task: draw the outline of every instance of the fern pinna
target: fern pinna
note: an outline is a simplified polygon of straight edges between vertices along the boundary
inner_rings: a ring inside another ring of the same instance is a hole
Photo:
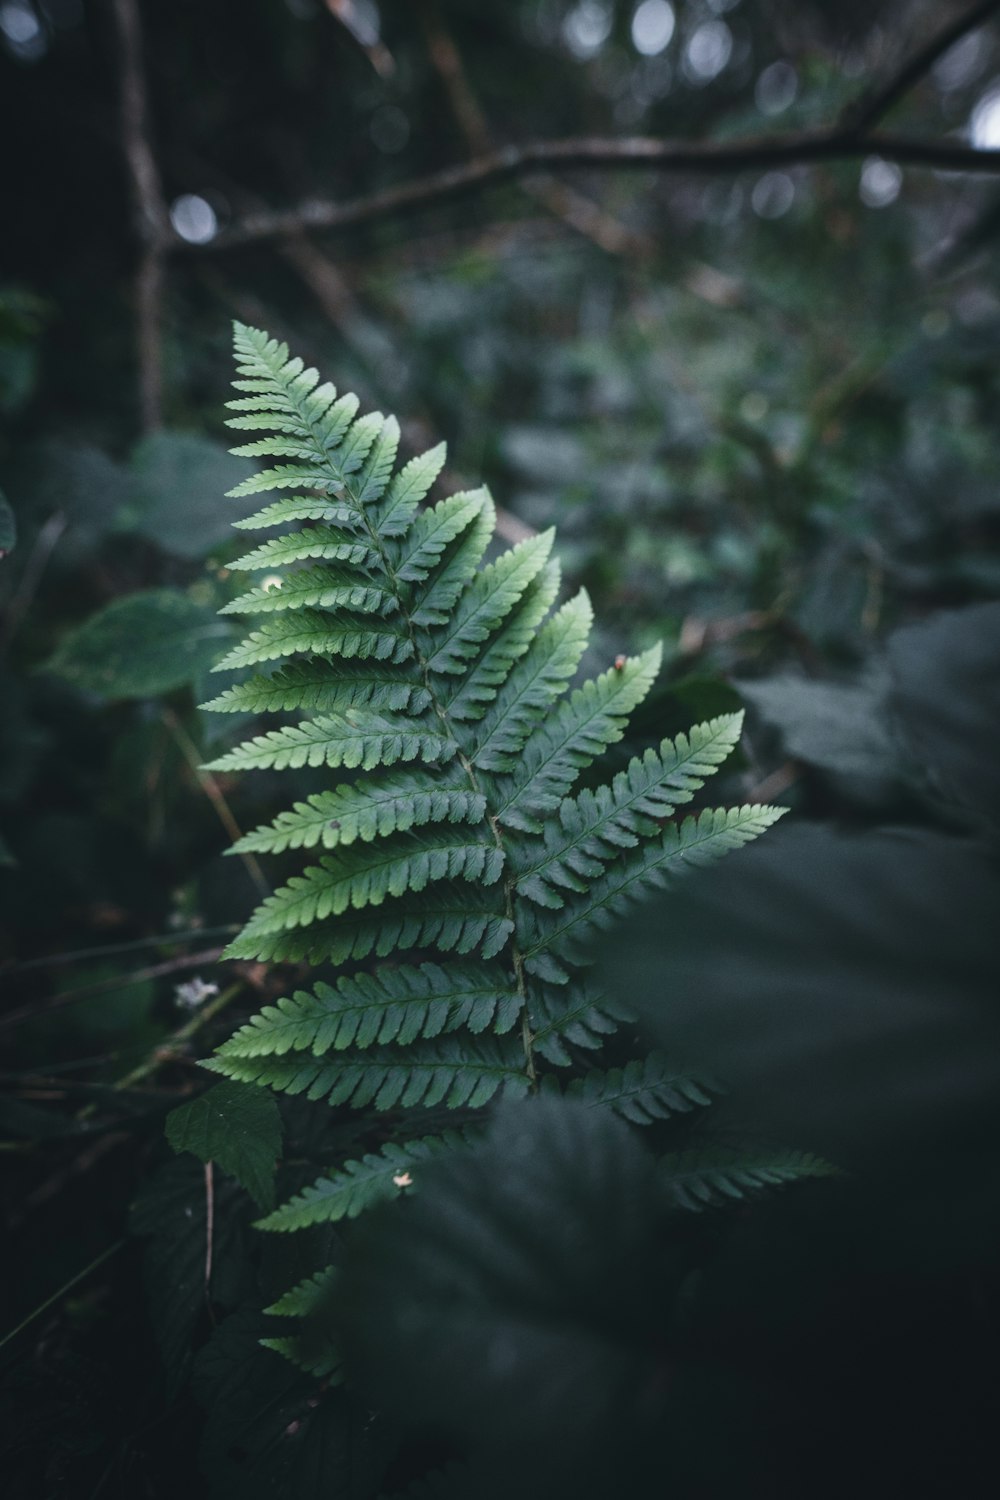
[[[218,667],[258,669],[207,706],[222,711],[305,715],[247,740],[209,768],[226,772],[309,766],[331,770],[330,784],[241,839],[234,852],[304,851],[309,864],[262,903],[227,951],[229,957],[334,966],[330,977],[262,1009],[206,1065],[229,1078],[361,1109],[460,1108],[460,1122],[500,1094],[520,1096],[540,1088],[569,1091],[642,1124],[709,1102],[698,1082],[676,1075],[656,1055],[604,1072],[582,1066],[624,1019],[586,980],[585,945],[644,892],[750,841],[776,820],[782,809],[748,805],[674,818],[738,742],[741,715],[718,717],[632,760],[605,785],[576,788],[582,774],[617,740],[658,673],[660,648],[616,660],[602,674],[573,686],[592,628],[585,592],[558,606],[559,572],[548,531],[483,562],[494,533],[495,509],[485,488],[421,505],[444,464],[443,445],[396,468],[399,428],[393,417],[365,414],[263,332],[237,325],[238,389],[231,426],[269,434],[234,451],[276,461],[231,493],[282,495],[236,526],[274,534],[230,565],[260,580],[225,608],[261,620]],[[425,1159],[462,1146],[461,1130],[428,1136],[415,1126],[388,1145],[349,1162],[268,1215],[263,1226],[280,1231],[345,1218],[413,1183]]]

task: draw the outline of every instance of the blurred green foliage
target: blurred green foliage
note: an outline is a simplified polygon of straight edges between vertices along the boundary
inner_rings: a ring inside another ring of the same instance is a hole
[[[195,1393],[212,1410],[204,1464],[221,1496],[261,1460],[261,1482],[294,1494],[279,1436],[311,1413],[309,1384],[257,1344],[252,1312],[211,1324],[265,1285],[273,1297],[319,1261],[317,1247],[248,1248],[249,1198],[230,1182],[211,1302],[203,1296],[205,1205],[201,1167],[162,1144],[163,1120],[200,1082],[189,1063],[217,1034],[171,1041],[199,1012],[178,985],[215,975],[213,952],[257,898],[253,869],[220,857],[235,822],[250,827],[274,810],[272,779],[204,783],[194,768],[225,728],[198,712],[225,629],[213,612],[235,593],[224,491],[241,477],[221,441],[231,316],[272,327],[368,402],[412,416],[407,450],[448,439],[451,480],[486,477],[507,514],[531,528],[557,523],[568,586],[587,585],[603,629],[596,666],[663,636],[671,669],[622,753],[745,701],[754,712],[742,760],[722,796],[782,799],[821,833],[800,852],[803,886],[773,917],[793,956],[857,945],[807,880],[820,866],[850,890],[871,870],[877,943],[857,972],[829,970],[842,991],[890,971],[925,909],[943,906],[941,944],[969,956],[964,924],[995,858],[994,709],[987,691],[999,590],[997,181],[868,160],[711,176],[585,170],[506,185],[365,228],[225,251],[213,239],[260,206],[363,195],[465,158],[476,144],[583,134],[735,137],[824,124],[965,5],[934,1],[674,0],[669,41],[664,10],[616,0],[321,4],[316,0],[141,4],[153,145],[181,248],[168,257],[162,313],[163,424],[142,432],[135,342],[137,249],[119,113],[123,59],[114,6],[82,0],[14,0],[0,7],[0,121],[5,141],[0,319],[0,978],[11,1050],[0,1076],[0,1129],[24,1274],[4,1281],[2,1328],[12,1328],[117,1239],[137,1191],[134,1229],[179,1300],[140,1324],[142,1259],[131,1245],[1,1350],[0,1399],[14,1439],[5,1470],[13,1495],[193,1492],[202,1418],[187,1395],[167,1407],[200,1344]],[[746,1411],[780,1412],[802,1351],[769,1348],[760,1384],[749,1377],[762,1328],[749,1314],[767,1247],[788,1235],[782,1272],[809,1280],[788,1320],[822,1304],[835,1258],[795,1259],[832,1221],[810,1205],[841,1185],[815,1184],[806,1209],[770,1208],[734,1229],[685,1230],[667,1324],[681,1315],[707,1239],[732,1277],[712,1284],[708,1337],[724,1348],[731,1378],[705,1390],[693,1355],[671,1420],[691,1496],[737,1483],[721,1451],[699,1471],[714,1397],[721,1427],[766,1478],[818,1495],[815,1473],[772,1476]],[[992,1328],[998,1302],[978,1248],[878,1324],[833,1312],[809,1326],[839,1373],[856,1357],[843,1330],[876,1327],[883,1351],[927,1307],[936,1369],[968,1357],[972,1305]],[[930,136],[987,130],[1000,76],[1000,32],[993,21],[961,39],[898,103],[892,127]],[[363,1414],[328,1397],[346,1469],[332,1493],[370,1495],[382,1463]],[[290,1113],[285,1156],[351,1144],[353,1123]],[[751,997],[767,977],[751,910],[745,954],[724,976]],[[933,928],[924,967],[978,998],[972,971],[942,961]],[[784,1140],[837,1153],[805,1120],[790,1107],[778,1118]],[[892,1442],[932,1417],[907,1385]],[[270,997],[281,982],[250,972],[234,1008]],[[975,1089],[953,1132],[993,1128]],[[882,1282],[856,1269],[851,1283],[871,1317]],[[751,1067],[745,1112],[766,1120],[765,1089]],[[256,1429],[254,1413],[284,1379],[273,1427]],[[324,1432],[308,1437],[303,1485],[322,1463]],[[185,1232],[161,1242],[164,1192]],[[894,861],[884,828],[903,824],[911,841]],[[446,1471],[447,1445],[432,1439],[422,1467]],[[735,1042],[711,1066],[745,1077]],[[388,1473],[385,1493],[400,1492],[422,1465]],[[871,837],[845,852],[828,825]],[[961,1385],[974,1427],[983,1387]],[[154,1334],[168,1351],[167,1386],[160,1383]],[[837,1410],[833,1374],[816,1406]]]

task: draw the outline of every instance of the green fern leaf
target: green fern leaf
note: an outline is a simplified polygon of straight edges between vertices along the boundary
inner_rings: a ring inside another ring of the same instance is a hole
[[[535,815],[555,810],[578,776],[599,754],[622,737],[628,716],[647,694],[660,666],[662,651],[658,645],[636,658],[631,658],[574,691],[549,718],[537,723],[522,749],[516,768],[500,782],[497,814],[506,825],[538,833],[540,826]]]
[[[267,583],[244,593],[220,609],[220,615],[272,613],[310,607],[329,609],[349,609],[362,614],[384,613],[398,601],[383,588],[348,577],[329,567],[294,571],[280,582]]]
[[[529,648],[558,594],[560,582],[560,569],[557,561],[549,561],[528,587],[518,604],[498,631],[490,637],[476,658],[463,673],[438,685],[438,699],[452,720],[467,752],[472,752],[476,736],[460,722],[481,719],[496,698],[498,690],[510,673],[512,667]]]
[[[335,986],[318,982],[313,993],[301,991],[264,1008],[217,1050],[220,1057],[280,1056],[292,1050],[310,1050],[319,1056],[330,1050],[390,1044],[407,1045],[420,1038],[429,1039],[465,1027],[475,1035],[491,1027],[498,1035],[510,1031],[520,1014],[522,999],[513,983],[504,983],[496,968],[468,964],[452,964],[447,967],[426,963],[417,968],[410,966],[341,978]]]
[[[466,1132],[450,1131],[441,1136],[422,1138],[403,1143],[388,1143],[376,1153],[369,1153],[359,1160],[348,1161],[336,1172],[320,1179],[260,1221],[257,1227],[269,1231],[286,1232],[354,1218],[377,1202],[398,1196],[412,1188],[419,1177],[419,1168],[427,1161],[461,1149],[468,1144],[470,1137]],[[268,1311],[277,1311],[280,1303]]]
[[[681,1208],[697,1212],[709,1207],[744,1199],[799,1180],[841,1175],[835,1166],[811,1154],[797,1151],[752,1151],[713,1147],[668,1155],[660,1160],[661,1176],[669,1197]]]
[[[273,538],[227,565],[233,570],[246,571],[273,569],[294,563],[318,559],[342,562],[353,565],[365,565],[373,559],[373,549],[345,528],[328,525],[317,525]],[[286,514],[281,520],[292,519]]]
[[[445,762],[456,754],[455,742],[423,721],[385,714],[369,708],[357,708],[265,733],[247,742],[207,765],[211,771],[234,771],[254,769],[282,769],[307,765],[371,769],[404,761]]]
[[[466,829],[442,827],[423,837],[404,835],[327,856],[263,900],[244,930],[248,936],[257,936],[296,927],[304,927],[349,910],[380,904],[388,897],[423,891],[432,880],[463,879],[491,886],[501,877],[504,851],[472,839]]]
[[[590,1105],[609,1107],[634,1124],[645,1125],[710,1105],[712,1101],[703,1081],[674,1071],[660,1054],[653,1053],[641,1060],[634,1060],[622,1068],[615,1068],[605,1073],[594,1071],[570,1083],[567,1093]]]
[[[513,932],[513,921],[497,908],[497,896],[489,890],[443,882],[419,893],[411,892],[373,912],[348,913],[337,920],[294,931],[278,931],[266,934],[244,930],[226,947],[224,958],[250,958],[261,961],[330,962],[337,964],[367,959],[372,954],[382,959],[399,950],[434,947],[442,952],[465,955],[478,949],[481,958],[494,958],[507,944]]]
[[[544,827],[544,849],[525,844],[513,851],[513,868],[517,871],[519,892],[542,906],[557,908],[565,904],[559,889],[581,894],[613,857],[657,832],[658,821],[672,815],[677,803],[687,802],[738,742],[743,714],[734,714],[700,725],[674,742],[663,740],[658,753],[650,750],[615,776],[611,785],[581,792],[575,799],[566,799]]]
[[[391,482],[384,499],[376,509],[373,517],[378,533],[387,538],[405,534],[413,521],[420,503],[424,499],[443,468],[446,457],[446,445],[442,443],[429,451],[410,460]]]
[[[343,1383],[342,1361],[339,1350],[329,1340],[324,1327],[317,1330],[315,1320],[327,1313],[339,1275],[337,1266],[330,1266],[298,1284],[264,1311],[267,1315],[310,1320],[309,1333],[261,1338],[261,1345],[281,1354],[298,1368],[331,1385]]]
[[[348,505],[319,496],[290,496],[270,504],[246,518],[238,519],[232,523],[235,528],[247,530],[261,530],[298,521],[318,521],[330,526],[352,528],[357,526],[357,515]]]
[[[545,564],[554,539],[554,532],[550,530],[511,549],[477,575],[465,589],[457,606],[443,628],[430,635],[426,657],[428,670],[433,673],[451,674],[462,671],[468,659],[476,654],[481,644],[510,612]]]
[[[289,848],[309,848],[321,843],[327,849],[373,839],[433,823],[481,823],[486,813],[486,796],[459,786],[442,785],[440,779],[419,773],[399,773],[391,779],[364,780],[315,795],[277,816],[273,823],[247,834],[232,846],[232,853],[280,853]]]
[[[585,895],[554,912],[523,908],[518,931],[524,962],[529,971],[553,982],[565,982],[567,976],[557,959],[563,957],[574,963],[582,961],[582,944],[598,930],[606,929],[616,917],[625,913],[641,892],[664,887],[669,879],[687,869],[705,866],[756,838],[781,817],[787,809],[748,804],[736,809],[709,809],[679,825],[669,825],[657,842],[627,852],[591,884]]]
[[[313,1057],[257,1058],[213,1057],[203,1065],[237,1081],[264,1084],[280,1091],[338,1105],[371,1106],[377,1110],[418,1107],[479,1108],[501,1093],[506,1097],[523,1097],[530,1089],[520,1045],[506,1039],[460,1043],[451,1037],[432,1044],[416,1045],[401,1052],[374,1049],[357,1058],[324,1059]]]
[[[568,1046],[594,1051],[603,1046],[605,1039],[617,1031],[619,1022],[634,1019],[623,1006],[607,997],[595,997],[584,987],[574,987],[568,994],[566,988],[551,989],[544,985],[539,987],[532,1004],[532,1045],[535,1052],[554,1066],[570,1067],[574,1060]]]
[[[267,622],[221,659],[213,670],[219,671],[252,665],[295,654],[328,654],[352,658],[365,657],[402,662],[413,654],[412,642],[402,629],[385,625],[375,626],[370,618],[328,614],[320,611],[303,609],[288,616]]]
[[[255,676],[233,686],[200,707],[217,712],[248,712],[252,713],[329,710],[368,706],[381,711],[409,711],[419,715],[429,704],[431,697],[424,686],[406,680],[405,667],[371,661],[338,661],[336,677],[331,675],[329,662],[320,657],[302,662],[292,662],[268,676]]]
[[[493,706],[475,716],[481,718],[471,739],[470,757],[477,768],[487,771],[512,770],[516,756],[545,712],[564,690],[576,671],[586,648],[592,623],[592,611],[588,597],[583,591],[566,604],[545,624],[494,696]]]

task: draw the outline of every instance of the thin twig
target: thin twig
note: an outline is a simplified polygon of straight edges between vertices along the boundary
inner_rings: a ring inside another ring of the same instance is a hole
[[[124,1236],[102,1252],[84,1268],[72,1277],[0,1340],[0,1348],[2,1348],[100,1266],[120,1250],[126,1243]]]
[[[6,1029],[48,1013],[115,990],[187,970],[216,963],[224,950],[221,946],[196,953],[179,956],[127,974],[62,992],[43,1001],[27,1005],[0,1015],[0,1029]]]
[[[171,228],[159,173],[150,138],[148,100],[143,58],[141,24],[137,0],[113,0],[121,58],[121,120],[122,146],[129,175],[137,232],[142,248],[136,273],[136,332],[142,425],[146,432],[162,425],[163,407],[161,343],[165,262],[168,250],[175,237]]]
[[[31,605],[45,570],[57,544],[69,524],[63,512],[57,511],[42,526],[28,554],[22,574],[10,600],[0,630],[0,653],[5,651]]]
[[[871,91],[864,95],[846,110],[841,125],[860,134],[867,134],[930,70],[938,59],[964,36],[978,27],[1000,10],[1000,0],[981,0],[970,11],[946,25],[921,48],[899,69],[882,83],[876,82]]]
[[[212,1308],[210,1291],[213,1263],[214,1231],[214,1171],[213,1164],[211,1160],[204,1163],[204,1173],[206,1204],[206,1247],[204,1273],[204,1295],[206,1307],[210,1320],[214,1326],[216,1319]]]
[[[227,924],[222,926],[203,928],[195,928],[185,931],[157,935],[144,938],[55,954],[23,961],[18,963],[0,965],[0,978],[42,968],[49,969],[83,961],[94,960],[158,946],[172,946],[193,940],[232,935],[239,930],[238,924]]]
[[[174,711],[165,706],[162,710],[162,718],[201,788],[211,803],[220,821],[234,843],[242,838],[242,832],[215,777],[202,766],[200,753]],[[250,853],[241,853],[241,858],[262,899],[271,894],[271,888],[256,857]]]
[[[129,1090],[152,1075],[164,1063],[171,1060],[173,1053],[184,1046],[235,999],[245,987],[244,981],[232,985],[206,1004],[166,1042],[159,1044],[143,1062],[114,1083],[115,1091]]]

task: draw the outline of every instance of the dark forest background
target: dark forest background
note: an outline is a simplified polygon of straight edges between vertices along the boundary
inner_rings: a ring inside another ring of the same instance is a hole
[[[234,1494],[232,1475],[205,1444],[198,1400],[163,1384],[134,1203],[162,1155],[163,1114],[200,1084],[195,1061],[274,989],[267,972],[218,957],[257,897],[254,867],[219,854],[273,805],[274,783],[200,773],[232,726],[198,710],[230,627],[218,619],[234,545],[225,493],[245,471],[225,450],[231,319],[267,328],[369,405],[399,414],[407,454],[446,438],[449,484],[489,482],[507,542],[555,523],[567,588],[588,587],[599,623],[595,665],[663,638],[668,665],[634,732],[649,741],[745,705],[749,732],[720,798],[785,802],[792,812],[762,844],[606,941],[604,973],[642,1008],[648,1036],[725,1078],[734,1122],[824,1155],[845,1174],[698,1224],[711,1252],[697,1335],[677,1347],[677,1396],[654,1484],[683,1494],[995,1494],[997,1283],[997,979],[1000,655],[1000,5],[953,0],[380,0],[0,0],[0,1139],[11,1250],[1,1292],[0,1416],[5,1431],[4,1490],[16,1496]],[[262,1472],[244,1493],[368,1496],[363,1480]],[[476,1395],[500,1432],[531,1420],[530,1410],[486,1381]],[[177,1247],[164,1242],[156,1274],[168,1281]]]

